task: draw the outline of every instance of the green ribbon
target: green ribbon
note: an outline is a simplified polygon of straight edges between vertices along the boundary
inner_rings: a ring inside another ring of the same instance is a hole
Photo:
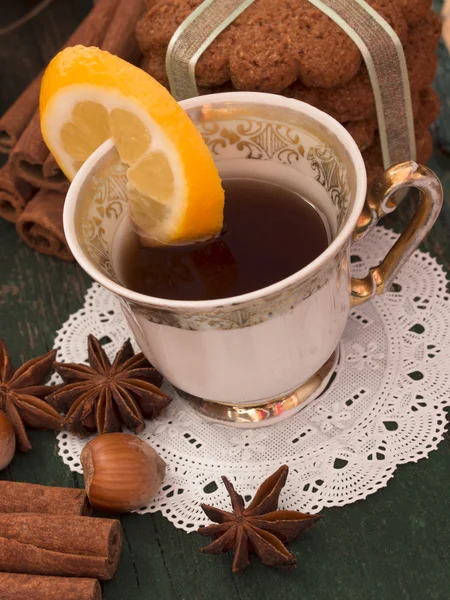
[[[172,94],[178,101],[199,95],[195,75],[195,68],[198,60],[202,54],[218,35],[242,13],[255,0],[206,0],[189,15],[172,36],[166,53],[166,69]]]
[[[370,78],[375,100],[384,167],[387,168],[393,164],[416,158],[416,152],[413,115],[407,67],[403,49],[399,39],[395,32],[383,18],[363,0],[308,0],[323,12],[345,31],[358,47],[364,59]],[[171,39],[166,56],[166,67],[172,94],[178,101],[198,95],[195,74],[196,63],[204,51],[221,32],[255,0],[205,0],[180,26]]]
[[[413,114],[407,66],[402,45],[396,33],[384,19],[369,5],[363,0],[310,0],[308,1],[321,10],[346,32],[359,48],[365,62],[369,75],[375,99],[379,132],[385,169],[397,163],[416,158],[416,151]]]

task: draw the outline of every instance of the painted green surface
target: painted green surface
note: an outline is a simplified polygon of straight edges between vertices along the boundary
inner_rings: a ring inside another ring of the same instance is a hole
[[[255,560],[243,576],[232,576],[230,557],[207,557],[198,553],[205,540],[194,534],[189,535],[175,528],[160,515],[127,515],[121,518],[126,537],[119,570],[114,580],[103,585],[104,598],[108,600],[174,599],[179,600],[254,600],[271,600],[277,598],[312,600],[450,600],[450,444],[447,438],[427,460],[400,467],[386,487],[364,501],[340,508],[325,510],[325,516],[312,530],[289,546],[298,558],[298,568],[288,573],[264,568]],[[79,308],[90,280],[77,266],[35,254],[18,239],[13,225],[0,221],[0,336],[6,340],[16,364],[52,347],[55,332],[72,312]],[[89,0],[56,0],[51,8],[16,34],[0,39],[0,111],[4,110],[90,7]],[[30,431],[33,451],[24,455],[17,455],[8,469],[0,474],[0,478],[53,485],[82,486],[82,479],[68,470],[57,457],[54,433]],[[446,192],[446,206],[425,246],[448,269],[450,260],[450,158],[437,152],[430,164],[442,179]],[[0,27],[32,5],[32,0],[5,2],[0,13]],[[410,207],[402,206],[401,213],[384,222],[397,229],[405,220]]]

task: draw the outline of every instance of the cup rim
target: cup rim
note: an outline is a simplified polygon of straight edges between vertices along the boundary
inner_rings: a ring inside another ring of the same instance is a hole
[[[183,109],[191,109],[205,104],[237,101],[247,104],[266,104],[301,112],[322,124],[339,138],[347,150],[354,165],[356,176],[356,185],[355,198],[352,210],[343,228],[331,243],[317,258],[295,273],[269,286],[236,296],[211,300],[187,301],[166,299],[147,295],[132,291],[104,275],[87,257],[78,240],[75,225],[75,217],[78,200],[84,183],[92,173],[98,163],[115,146],[111,138],[99,146],[85,162],[75,176],[68,190],[64,206],[63,217],[64,230],[69,248],[77,262],[93,279],[115,294],[130,301],[159,308],[182,309],[201,311],[250,302],[278,293],[287,287],[309,277],[337,254],[354,231],[365,202],[367,183],[366,169],[360,150],[350,134],[339,122],[326,113],[304,102],[275,94],[256,92],[226,92],[195,97],[179,102]]]

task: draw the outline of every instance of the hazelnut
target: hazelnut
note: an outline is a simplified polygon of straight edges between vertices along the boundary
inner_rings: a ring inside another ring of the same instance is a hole
[[[86,492],[93,507],[99,510],[109,512],[128,512],[146,506],[159,489],[165,476],[166,464],[153,448],[147,443],[134,435],[121,433],[111,433],[100,435],[89,442],[82,451],[81,458],[84,474]]]
[[[3,411],[0,411],[0,470],[5,469],[11,462],[15,452],[16,444],[16,440],[13,426]]]

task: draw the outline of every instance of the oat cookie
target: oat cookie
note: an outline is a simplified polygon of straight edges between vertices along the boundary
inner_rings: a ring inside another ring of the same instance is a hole
[[[360,150],[363,151],[370,147],[374,140],[376,129],[376,122],[372,119],[365,119],[367,120],[353,121],[343,124],[347,130],[352,136],[356,142]]]
[[[359,50],[343,30],[307,0],[255,0],[206,50],[197,63],[196,76],[200,94],[237,90],[243,90],[279,93],[308,103],[326,112],[344,124],[362,150],[370,181],[382,172],[382,155],[377,129],[377,118],[371,83]],[[439,98],[431,87],[437,67],[436,50],[441,32],[441,19],[431,8],[431,0],[368,0],[369,4],[383,16],[396,32],[404,48],[410,81],[418,157],[419,162],[427,162],[432,150],[432,140],[428,128],[439,114]],[[146,0],[149,10],[137,25],[137,37],[144,56],[142,67],[164,85],[169,86],[165,68],[165,54],[172,35],[185,18],[200,4],[202,0]]]
[[[346,85],[356,75],[361,65],[361,56],[357,47],[341,28],[307,0],[255,0],[204,52],[197,63],[196,74],[199,86],[218,86],[231,80],[237,90],[258,90],[278,93],[297,80],[306,86],[327,88]],[[172,35],[188,15],[200,4],[202,0],[151,0],[149,9],[137,25],[136,33],[141,50],[146,55],[164,57]],[[369,0],[371,5],[390,23],[403,43],[408,42],[408,28],[399,5],[388,0]]]
[[[420,23],[426,16],[429,12],[431,8],[432,4],[432,0],[395,0],[401,9],[406,22],[410,25],[416,25]]]

